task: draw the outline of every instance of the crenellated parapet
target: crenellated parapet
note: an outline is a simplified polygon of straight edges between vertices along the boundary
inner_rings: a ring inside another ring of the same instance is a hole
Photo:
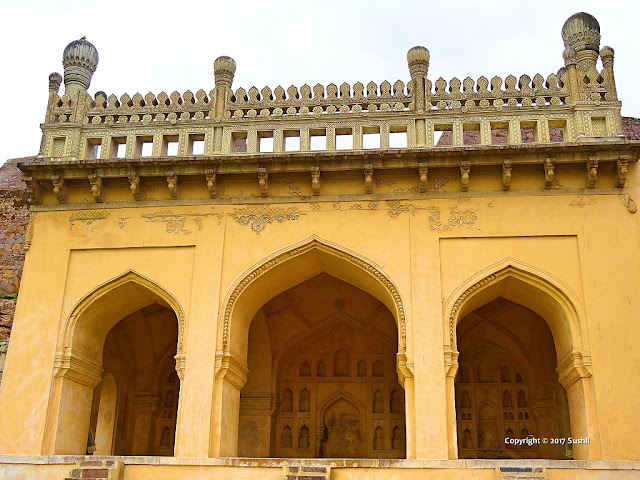
[[[54,73],[49,77],[49,97],[39,158],[39,163],[59,165],[81,161],[92,165],[126,163],[128,173],[151,160],[172,165],[181,162],[203,165],[202,175],[269,168],[278,163],[298,161],[305,172],[348,167],[346,159],[337,168],[335,162],[340,157],[379,169],[371,156],[405,158],[404,164],[415,163],[415,169],[454,163],[465,172],[464,192],[477,155],[480,163],[489,161],[502,166],[501,152],[507,148],[513,164],[519,163],[516,154],[521,147],[547,149],[539,160],[541,168],[549,154],[573,144],[609,144],[623,141],[619,102],[615,85],[613,48],[600,48],[600,27],[596,19],[587,13],[578,13],[569,18],[562,28],[564,66],[555,73],[486,78],[429,78],[430,51],[418,45],[407,52],[409,79],[395,81],[317,84],[313,85],[239,88],[232,86],[237,62],[225,55],[214,60],[214,88],[195,91],[126,94],[86,93],[99,60],[97,50],[85,38],[70,43],[63,54],[64,76]],[[58,92],[62,79],[66,88],[62,96]],[[420,192],[424,190],[424,176],[421,172]]]

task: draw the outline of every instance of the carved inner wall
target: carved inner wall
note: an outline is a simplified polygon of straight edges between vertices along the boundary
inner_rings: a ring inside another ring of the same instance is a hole
[[[95,388],[88,444],[89,453],[95,448],[96,438],[111,437],[100,429],[113,429],[112,443],[100,452],[100,441],[94,454],[135,455],[156,455],[169,456],[173,455],[180,382],[175,370],[175,359],[177,340],[177,320],[173,311],[158,304],[152,304],[124,318],[111,329],[105,340],[103,355],[103,382]],[[107,374],[112,374],[116,384],[115,415],[111,426],[99,421],[101,409],[105,409],[102,385]]]
[[[255,457],[302,457],[405,458],[405,434],[404,391],[398,383],[395,362],[398,335],[395,321],[388,309],[372,296],[326,273],[322,273],[275,297],[260,310],[253,320],[249,333],[248,380],[241,394],[239,437],[239,455]]]
[[[505,443],[506,438],[522,439],[530,436],[542,438],[566,438],[570,436],[568,405],[565,391],[558,381],[555,349],[551,333],[544,319],[534,312],[500,297],[468,314],[458,325],[459,370],[456,379],[456,405],[459,458],[540,458],[563,459],[571,458],[573,452],[565,446],[542,444],[516,446]]]

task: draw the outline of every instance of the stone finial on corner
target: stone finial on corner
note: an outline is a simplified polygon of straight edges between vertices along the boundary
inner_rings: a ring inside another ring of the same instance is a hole
[[[614,73],[614,49],[608,46],[604,46],[600,51],[600,56],[604,68],[602,74],[605,79],[609,91],[608,94],[608,99],[613,101],[618,100],[617,91]]]
[[[225,111],[227,107],[227,103],[231,95],[231,88],[236,68],[236,64],[232,57],[226,56],[219,56],[214,62],[215,88],[215,104],[214,111],[216,120],[224,117]],[[215,145],[215,150],[219,151],[221,147],[222,133],[220,129],[220,131],[216,133],[216,137],[214,141]]]
[[[87,90],[90,84],[92,76],[96,69],[99,60],[98,51],[84,36],[82,38],[74,41],[67,45],[63,53],[65,94],[73,95],[80,90]]]
[[[236,63],[233,58],[226,56],[219,56],[214,62],[214,68],[215,82],[216,86],[226,86],[231,87],[236,69]]]
[[[58,72],[54,72],[49,75],[49,92],[52,93],[57,94],[59,90],[59,88],[62,82],[62,77]]]
[[[564,62],[566,67],[577,64],[577,53],[575,49],[570,46],[565,48],[563,52],[563,56]]]
[[[614,57],[614,49],[608,46],[604,46],[600,51],[600,56],[602,60],[604,68],[605,66],[605,68],[610,64],[612,68],[613,67]]]

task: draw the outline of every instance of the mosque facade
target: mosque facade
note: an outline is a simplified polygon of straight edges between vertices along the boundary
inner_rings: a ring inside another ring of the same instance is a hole
[[[19,163],[32,211],[25,239],[26,260],[0,392],[0,474],[7,478],[213,478],[355,479],[374,474],[384,478],[631,478],[640,467],[638,399],[640,395],[637,312],[640,308],[639,141],[625,138],[615,82],[613,48],[600,46],[600,26],[593,16],[578,12],[562,27],[564,65],[554,74],[447,80],[429,76],[430,51],[420,46],[408,50],[409,81],[235,89],[236,61],[223,55],[214,61],[214,89],[142,95],[87,93],[98,62],[98,50],[84,38],[70,43],[63,53],[64,74],[52,73],[39,156]]]

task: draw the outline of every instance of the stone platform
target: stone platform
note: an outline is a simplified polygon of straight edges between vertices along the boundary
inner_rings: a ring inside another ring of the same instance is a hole
[[[240,458],[186,458],[142,456],[110,457],[84,456],[42,456],[0,455],[0,478],[4,480],[63,480],[69,478],[95,478],[103,463],[109,480],[171,480],[175,479],[258,480],[329,480],[392,479],[396,480],[413,479],[470,479],[479,480],[546,479],[553,480],[640,479],[640,462],[624,461],[491,460],[397,460],[355,459],[262,459]]]

